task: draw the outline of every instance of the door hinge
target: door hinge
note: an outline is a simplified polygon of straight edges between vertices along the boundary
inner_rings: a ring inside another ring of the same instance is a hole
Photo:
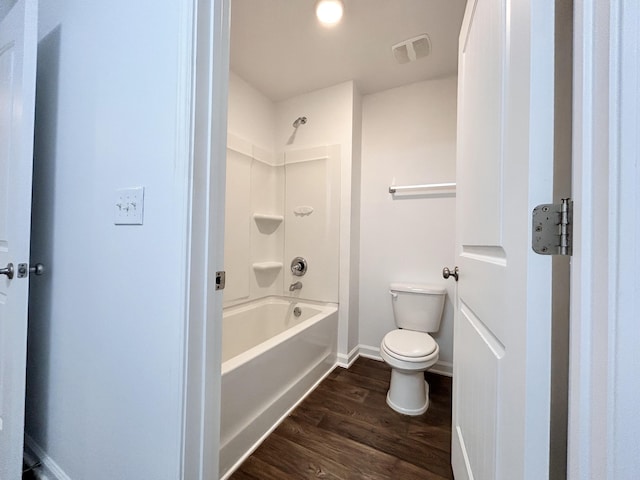
[[[216,274],[215,286],[215,290],[222,290],[225,288],[226,276],[226,272],[224,271],[217,271]]]
[[[560,204],[542,204],[534,208],[532,216],[532,247],[535,252],[542,255],[572,255],[572,231],[573,201],[568,198],[562,199]]]

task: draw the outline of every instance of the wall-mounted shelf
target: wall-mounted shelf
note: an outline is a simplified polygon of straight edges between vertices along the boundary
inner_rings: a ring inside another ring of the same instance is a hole
[[[419,194],[420,192],[429,193],[455,193],[456,187],[456,182],[450,183],[435,183],[431,184],[409,185],[405,185],[401,186],[397,185],[393,185],[389,186],[389,193],[392,194],[407,192],[405,193],[414,193]]]
[[[283,221],[284,217],[280,215],[265,214],[255,213],[253,216],[253,218],[256,222],[275,223],[279,224]]]
[[[261,262],[253,263],[252,266],[253,270],[257,272],[263,272],[274,271],[282,269],[283,265],[281,262],[268,261],[270,262]]]
[[[254,213],[253,218],[260,232],[266,234],[271,234],[275,232],[283,221],[284,217],[280,215],[268,214]]]

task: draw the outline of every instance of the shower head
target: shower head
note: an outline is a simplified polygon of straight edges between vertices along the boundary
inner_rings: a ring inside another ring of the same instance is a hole
[[[302,125],[306,124],[307,120],[307,117],[306,117],[302,116],[304,117],[299,117],[293,122],[293,126],[294,128],[298,128],[301,124]]]

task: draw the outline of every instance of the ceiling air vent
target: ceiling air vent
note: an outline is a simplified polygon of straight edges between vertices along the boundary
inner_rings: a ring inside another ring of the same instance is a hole
[[[401,64],[410,62],[426,56],[431,52],[431,45],[430,40],[427,34],[423,34],[401,42],[392,46],[392,52],[397,62]]]

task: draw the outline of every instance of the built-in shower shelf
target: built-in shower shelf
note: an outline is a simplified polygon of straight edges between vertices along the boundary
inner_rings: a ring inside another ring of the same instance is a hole
[[[262,223],[275,225],[279,225],[283,221],[284,217],[280,215],[266,214],[255,213],[252,218],[258,223]]]
[[[280,262],[269,261],[271,262],[263,262],[253,263],[252,267],[254,271],[259,272],[275,271],[283,268],[283,264]]]

